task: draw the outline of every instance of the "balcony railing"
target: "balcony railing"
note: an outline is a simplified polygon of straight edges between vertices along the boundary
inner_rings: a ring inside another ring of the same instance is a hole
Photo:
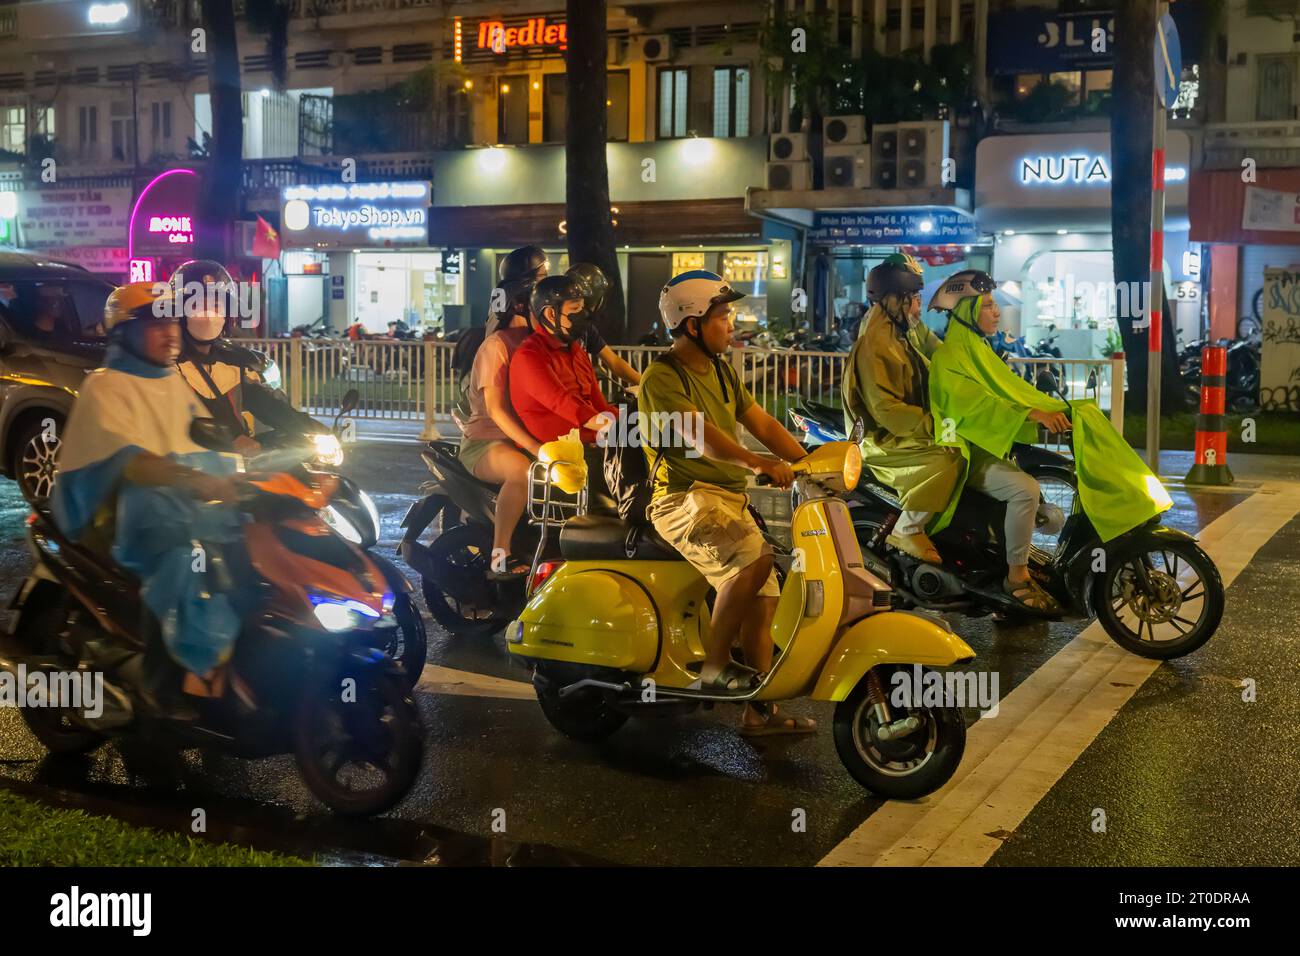
[[[1214,169],[1240,168],[1243,159],[1252,158],[1258,167],[1279,167],[1300,165],[1300,122],[1287,121],[1212,124],[1205,126],[1203,142],[1204,167]]]

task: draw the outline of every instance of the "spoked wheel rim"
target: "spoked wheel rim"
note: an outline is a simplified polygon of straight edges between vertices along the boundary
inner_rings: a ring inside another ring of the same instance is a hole
[[[29,500],[40,502],[45,501],[50,496],[57,468],[58,440],[46,441],[43,429],[35,433],[24,446],[19,464],[19,484]]]
[[[1043,502],[1060,508],[1063,515],[1068,518],[1072,512],[1077,492],[1075,486],[1064,478],[1052,476],[1039,476],[1037,480],[1040,488],[1040,497]],[[1032,544],[1050,555],[1055,553],[1059,545],[1060,532],[1050,533],[1035,528],[1032,537]]]
[[[886,776],[898,778],[908,777],[922,769],[933,759],[938,742],[938,720],[931,708],[918,708],[911,710],[899,707],[891,707],[891,715],[894,720],[913,715],[921,719],[923,725],[909,735],[890,741],[880,741],[877,735],[877,725],[870,700],[864,695],[855,713],[852,728],[853,744],[862,760],[875,771]]]
[[[431,546],[436,561],[443,569],[436,579],[425,578],[423,588],[429,611],[439,623],[453,632],[478,633],[505,623],[512,615],[511,600],[487,576],[491,566],[491,530],[477,525],[469,524],[452,528],[436,538]],[[444,586],[444,582],[456,582],[452,587]],[[523,581],[519,582],[521,595]]]
[[[1158,549],[1143,552],[1126,558],[1112,577],[1106,596],[1115,622],[1134,641],[1155,646],[1171,646],[1192,639],[1211,613],[1209,582],[1191,560],[1174,550]]]
[[[342,807],[363,806],[373,801],[394,802],[392,790],[403,785],[403,778],[409,777],[413,728],[401,695],[386,693],[381,684],[357,688],[356,701],[348,701],[336,692],[323,693],[311,708],[305,727],[307,755],[317,782],[328,789],[328,794],[318,794],[328,802]]]

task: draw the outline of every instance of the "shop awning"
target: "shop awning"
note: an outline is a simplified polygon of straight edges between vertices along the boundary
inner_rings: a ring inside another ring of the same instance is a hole
[[[617,245],[656,245],[677,246],[734,242],[756,243],[761,237],[761,221],[746,214],[742,198],[615,203],[615,238]],[[443,206],[430,209],[430,245],[465,248],[508,247],[532,243],[553,244],[562,237],[559,227],[566,214],[564,204],[508,204],[458,207]]]
[[[1279,223],[1286,222],[1290,228],[1274,230],[1248,229],[1242,227],[1247,188],[1275,191],[1279,194],[1300,194],[1300,168],[1286,168],[1258,168],[1256,183],[1242,183],[1242,170],[1238,168],[1219,170],[1196,170],[1192,172],[1189,206],[1190,216],[1190,239],[1195,242],[1294,246],[1300,243],[1300,222],[1296,222],[1294,214],[1278,218]]]

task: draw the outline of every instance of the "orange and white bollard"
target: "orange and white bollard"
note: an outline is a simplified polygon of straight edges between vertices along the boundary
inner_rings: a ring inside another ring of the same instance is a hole
[[[1196,426],[1194,463],[1185,478],[1185,483],[1203,485],[1232,485],[1234,478],[1226,462],[1226,347],[1205,347],[1202,351],[1200,402]]]

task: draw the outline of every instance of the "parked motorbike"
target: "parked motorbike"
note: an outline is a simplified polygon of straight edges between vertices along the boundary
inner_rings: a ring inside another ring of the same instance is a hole
[[[1226,347],[1225,408],[1231,412],[1250,412],[1258,409],[1260,401],[1260,384],[1261,346],[1259,341],[1252,339],[1242,339],[1230,342],[1223,338],[1217,344]],[[1179,352],[1179,365],[1186,406],[1189,410],[1197,410],[1200,406],[1201,372],[1201,354],[1206,341],[1195,341],[1186,346]]]
[[[1031,446],[1017,446],[1018,464],[1039,481],[1046,498],[1051,486],[1068,493],[1070,510],[1056,535],[1056,516],[1040,505],[1040,528],[1029,554],[1029,575],[1069,613],[1098,618],[1109,637],[1128,651],[1152,659],[1174,659],[1196,651],[1216,632],[1224,609],[1224,588],[1216,566],[1191,535],[1161,525],[1159,517],[1103,544],[1083,508],[1071,459]],[[982,616],[994,612],[1017,617],[1051,617],[1025,608],[1001,590],[1006,567],[1004,533],[1005,504],[970,488],[964,490],[950,525],[932,537],[944,563],[932,566],[893,549],[886,543],[902,508],[892,489],[868,477],[851,506],[854,527],[868,567],[890,583],[912,607]],[[1168,496],[1158,484],[1146,493]]]
[[[0,665],[11,673],[96,672],[104,675],[102,712],[97,716],[67,700],[59,707],[24,707],[21,716],[42,744],[54,754],[88,753],[110,737],[125,736],[182,747],[207,746],[252,758],[293,752],[303,780],[319,799],[340,815],[371,815],[390,809],[406,795],[418,774],[422,757],[423,725],[399,664],[383,653],[398,625],[393,613],[394,595],[381,571],[365,552],[331,532],[318,515],[333,483],[303,473],[250,476],[238,505],[251,518],[244,526],[244,547],[264,590],[259,613],[249,616],[237,641],[220,697],[190,698],[197,713],[181,714],[142,692],[138,678],[140,655],[162,653],[157,623],[140,597],[138,580],[102,556],[67,539],[44,510],[30,518],[29,541],[37,565],[14,599],[17,614]],[[210,549],[207,574],[214,590],[228,586],[230,571],[218,549]]]
[[[793,466],[800,503],[792,517],[792,535],[806,557],[785,576],[774,620],[775,664],[756,687],[734,692],[700,688],[696,669],[704,657],[702,640],[708,621],[708,582],[649,526],[637,530],[618,520],[580,513],[559,525],[559,559],[534,559],[529,603],[506,631],[507,650],[532,668],[534,685],[544,716],[565,737],[595,741],[616,732],[631,715],[677,714],[719,702],[780,701],[802,697],[835,702],[833,741],[847,770],[863,786],[884,798],[913,799],[935,791],[952,776],[964,752],[966,730],[961,710],[950,700],[899,700],[895,676],[970,662],[975,653],[941,621],[927,616],[891,610],[891,588],[863,568],[845,503],[835,496],[856,485],[861,465],[860,453],[850,442],[824,445]],[[535,515],[544,537],[550,534],[551,466],[538,463],[530,476],[530,501],[542,503]]]

